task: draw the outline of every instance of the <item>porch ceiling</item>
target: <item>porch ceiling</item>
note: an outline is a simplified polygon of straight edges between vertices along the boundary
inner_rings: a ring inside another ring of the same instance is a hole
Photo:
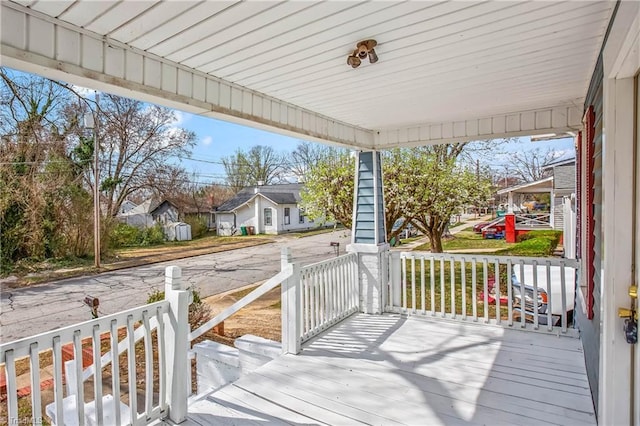
[[[577,120],[574,115],[555,125],[552,118],[573,113],[563,108],[580,108],[615,3],[611,1],[581,2],[330,2],[138,1],[55,1],[13,0],[26,7],[25,12],[53,18],[51,22],[99,36],[105,43],[115,42],[140,54],[220,79],[358,129],[373,130],[372,142],[361,138],[360,145],[383,146],[413,142],[447,139],[448,134],[469,139],[479,135],[509,134],[509,114],[519,114],[511,134],[529,134],[541,129],[567,130]],[[345,62],[359,40],[376,38],[379,62],[371,65],[366,60],[355,70]],[[484,132],[482,121],[469,124],[470,119],[497,118],[505,122]],[[536,111],[548,110],[548,124],[538,125]],[[521,124],[532,111],[533,128]],[[465,131],[454,128],[462,121]],[[3,57],[16,55],[4,50]]]

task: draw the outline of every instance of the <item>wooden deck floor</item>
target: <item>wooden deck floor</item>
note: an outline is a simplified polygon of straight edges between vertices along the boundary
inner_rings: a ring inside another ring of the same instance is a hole
[[[508,424],[529,425],[552,424],[564,425],[596,423],[585,370],[581,342],[577,339],[504,329],[496,327],[388,315],[380,316],[355,315],[305,345],[301,355],[281,357],[235,383],[211,394],[190,406],[187,425],[250,424],[398,424],[417,425]]]

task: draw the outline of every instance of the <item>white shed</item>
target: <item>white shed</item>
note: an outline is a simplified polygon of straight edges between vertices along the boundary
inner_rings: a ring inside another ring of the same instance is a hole
[[[189,224],[182,222],[171,222],[163,226],[165,235],[168,241],[188,241],[192,239],[191,231],[191,227]]]

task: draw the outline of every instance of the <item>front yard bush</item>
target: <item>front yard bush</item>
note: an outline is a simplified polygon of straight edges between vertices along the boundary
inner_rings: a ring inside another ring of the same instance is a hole
[[[140,246],[149,246],[156,245],[164,243],[165,239],[164,231],[161,224],[157,223],[152,227],[142,230],[141,241]]]
[[[165,241],[163,228],[162,228],[161,224],[157,224],[152,227],[141,229],[134,226],[123,223],[119,223],[114,226],[109,235],[109,241],[110,247],[114,249],[128,247],[149,246],[161,244]]]
[[[206,219],[200,217],[188,216],[183,221],[191,226],[191,231],[192,239],[196,239],[205,236],[208,230]]]
[[[117,223],[109,233],[109,242],[111,248],[117,248],[137,246],[139,245],[141,240],[140,235],[140,230],[133,226],[123,223]]]
[[[526,234],[522,235],[518,238],[519,242],[511,247],[497,252],[497,254],[506,255],[532,257],[544,257],[551,256],[559,243],[562,234],[560,231],[548,230],[538,230],[536,231],[532,231]]]

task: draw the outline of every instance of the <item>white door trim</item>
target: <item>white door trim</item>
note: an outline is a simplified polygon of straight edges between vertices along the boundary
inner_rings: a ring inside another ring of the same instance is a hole
[[[603,53],[604,70],[603,97],[604,126],[603,133],[603,205],[604,247],[601,312],[602,324],[601,331],[599,401],[598,408],[599,424],[631,424],[634,400],[631,396],[631,385],[632,347],[626,342],[622,328],[622,321],[617,315],[617,308],[630,306],[628,290],[634,279],[632,272],[632,247],[635,242],[632,234],[634,189],[629,183],[633,181],[634,172],[633,146],[634,138],[634,77],[640,65],[637,61],[639,26],[639,5],[635,2],[621,2]]]

